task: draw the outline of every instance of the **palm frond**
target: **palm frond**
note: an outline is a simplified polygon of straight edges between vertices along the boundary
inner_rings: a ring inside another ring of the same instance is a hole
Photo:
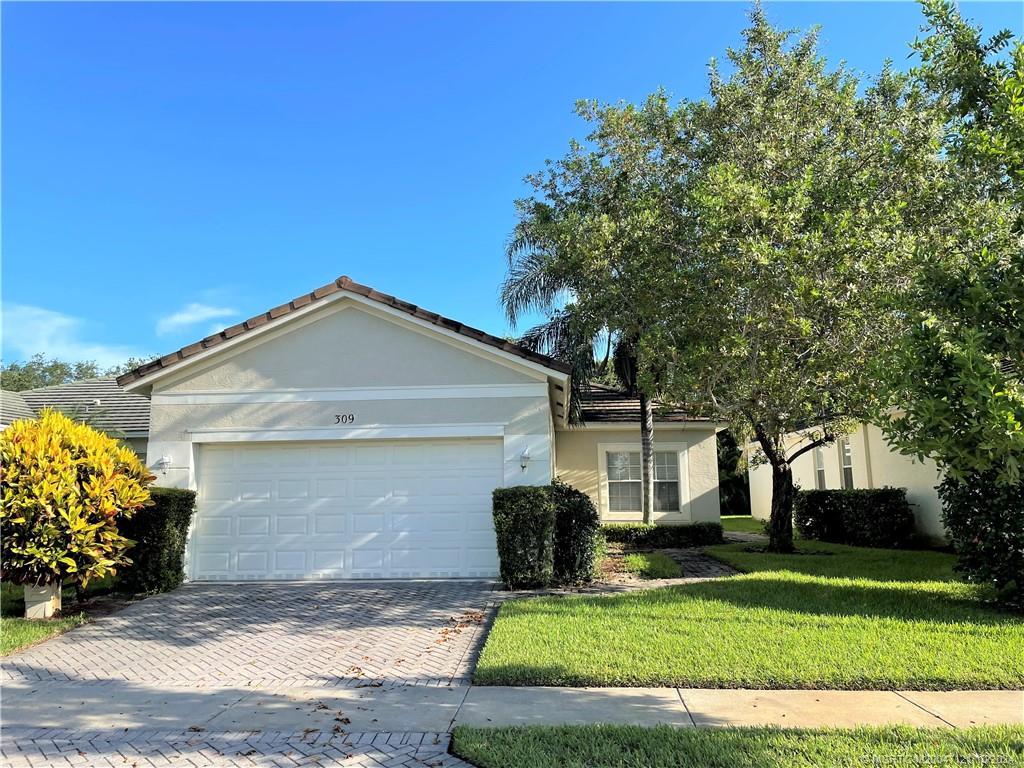
[[[508,273],[500,288],[500,299],[510,323],[515,324],[522,315],[530,311],[551,312],[554,308],[559,297],[566,288],[565,283],[554,274],[550,268],[550,259],[542,251],[534,249],[523,251],[515,256],[510,262]]]
[[[597,336],[591,328],[586,328],[574,314],[571,307],[552,311],[547,321],[529,329],[519,338],[518,343],[527,348],[550,356],[571,366],[569,419],[573,423],[583,423],[582,401],[590,381],[597,375],[599,364],[595,354],[595,341]]]

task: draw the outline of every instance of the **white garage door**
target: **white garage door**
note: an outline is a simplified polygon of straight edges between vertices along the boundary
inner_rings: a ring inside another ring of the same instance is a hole
[[[498,565],[491,512],[491,493],[503,480],[501,440],[405,440],[356,442],[205,445],[199,449],[197,518],[190,545],[190,576],[197,580],[454,577],[489,577],[497,575]]]

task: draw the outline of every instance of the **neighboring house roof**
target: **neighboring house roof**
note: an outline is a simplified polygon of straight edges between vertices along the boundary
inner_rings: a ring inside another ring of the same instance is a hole
[[[274,323],[294,312],[342,291],[347,291],[403,312],[481,343],[566,374],[571,373],[571,366],[547,356],[440,315],[353,281],[345,275],[335,281],[286,303],[139,367],[118,377],[117,382],[122,386],[131,384],[145,377],[175,366],[193,356],[269,323]]]
[[[0,427],[5,427],[10,425],[13,421],[28,418],[35,418],[36,414],[34,410],[26,403],[20,392],[0,390]]]
[[[101,430],[131,436],[148,435],[150,419],[150,401],[146,397],[124,391],[113,378],[100,378],[24,391],[19,393],[26,404],[36,412],[46,407],[51,407],[74,416]]]
[[[589,384],[581,396],[581,410],[584,424],[610,422],[633,422],[640,423],[641,414],[639,398],[612,387],[598,384]],[[667,409],[655,402],[655,421],[659,423],[700,422],[708,422],[707,418],[693,416],[677,409]]]

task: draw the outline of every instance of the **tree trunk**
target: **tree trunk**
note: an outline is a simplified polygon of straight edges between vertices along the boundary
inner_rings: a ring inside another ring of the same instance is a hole
[[[791,466],[786,456],[784,441],[777,436],[777,430],[768,430],[763,423],[754,423],[754,431],[762,450],[772,467],[772,490],[771,511],[768,529],[769,537],[768,552],[788,553],[794,551],[792,517],[795,492]]]
[[[793,503],[795,493],[791,466],[788,462],[784,461],[777,465],[773,464],[771,511],[769,525],[769,541],[768,550],[772,552],[789,553],[794,551],[793,540]]]
[[[640,396],[641,422],[641,446],[642,460],[641,465],[642,501],[643,523],[651,523],[654,501],[654,452],[653,433],[654,429],[653,416],[653,405],[649,398],[641,391]]]

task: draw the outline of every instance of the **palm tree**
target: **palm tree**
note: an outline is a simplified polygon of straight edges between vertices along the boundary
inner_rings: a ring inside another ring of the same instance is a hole
[[[546,320],[524,332],[517,343],[571,365],[571,377],[569,418],[572,423],[583,423],[582,398],[593,379],[611,372],[621,388],[630,394],[639,397],[641,413],[641,473],[643,522],[650,523],[654,501],[654,472],[653,403],[638,384],[637,345],[633,336],[620,333],[602,321],[583,317],[571,299],[570,281],[553,268],[554,257],[536,232],[542,231],[543,219],[520,220],[507,250],[508,272],[500,290],[501,301],[509,321],[514,327],[526,313],[537,312],[546,316]],[[599,359],[597,349],[603,346],[603,354]]]

